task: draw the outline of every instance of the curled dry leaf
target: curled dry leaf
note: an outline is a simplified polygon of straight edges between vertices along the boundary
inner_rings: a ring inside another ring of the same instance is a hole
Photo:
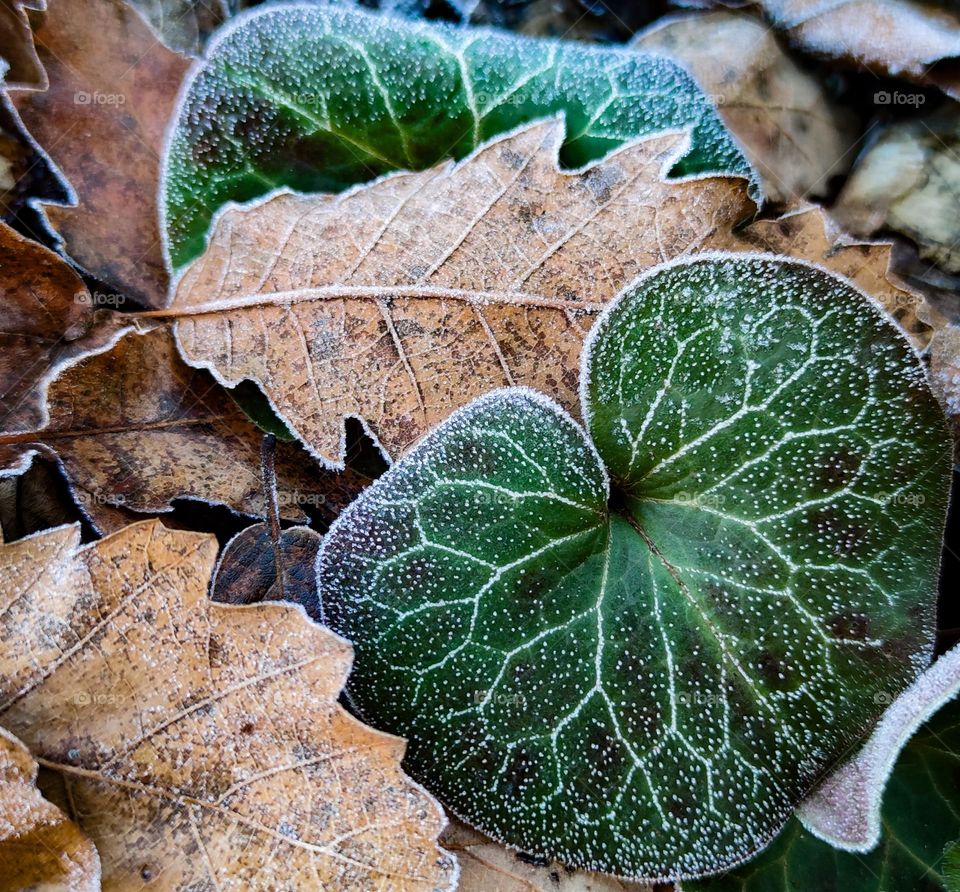
[[[817,79],[797,65],[781,48],[770,29],[754,19],[724,11],[665,18],[635,38],[633,45],[647,52],[665,53],[686,67],[718,107],[721,118],[740,143],[754,168],[760,173],[765,195],[777,203],[825,193],[829,177],[846,172],[853,160],[850,153],[856,138],[855,115],[833,102]]]
[[[56,889],[65,892],[97,892],[100,888],[100,860],[94,845],[73,821],[69,820],[59,808],[45,800],[35,785],[38,766],[24,745],[12,735],[0,728],[0,890]]]
[[[588,871],[576,870],[554,862],[510,850],[456,819],[452,819],[441,837],[442,845],[457,855],[462,870],[458,888],[459,892],[657,892],[654,887]],[[672,887],[662,884],[656,889],[665,892]]]
[[[0,224],[0,315],[4,319],[0,336],[0,430],[6,433],[33,429],[43,422],[44,393],[49,379],[67,364],[90,351],[104,348],[129,325],[118,315],[94,309],[90,293],[78,275],[56,254],[39,244],[23,237],[4,224]]]
[[[259,455],[262,434],[208,372],[191,368],[179,358],[169,330],[161,326],[143,335],[131,333],[105,352],[69,367],[48,388],[49,422],[40,430],[0,437],[0,467],[21,471],[38,449],[57,454],[73,486],[74,496],[99,529],[110,532],[129,520],[114,510],[116,506],[143,512],[169,512],[172,499],[189,498],[225,505],[241,513],[265,517],[267,507],[262,490]],[[306,519],[305,506],[311,506],[332,519],[368,482],[367,476],[349,469],[338,473],[323,468],[297,443],[278,443],[276,469],[281,516],[295,520]]]
[[[890,776],[904,746],[914,735],[942,706],[960,693],[960,645],[942,656],[907,689],[894,699],[861,751],[825,780],[798,810],[798,817],[808,830],[837,848],[858,852],[867,852],[875,848],[881,837],[881,809],[883,794]]]
[[[428,429],[474,397],[502,385],[530,385],[576,412],[580,347],[594,317],[629,281],[658,262],[707,249],[758,250],[754,242],[764,236],[783,244],[783,253],[810,258],[841,273],[850,268],[881,280],[886,268],[886,249],[833,246],[821,232],[819,241],[769,233],[767,223],[735,235],[733,227],[755,212],[745,179],[733,177],[664,178],[676,158],[685,151],[686,139],[677,134],[637,140],[582,171],[561,171],[556,160],[565,125],[553,118],[492,141],[459,164],[448,163],[424,172],[395,175],[337,197],[280,194],[260,204],[229,208],[217,221],[206,252],[181,277],[168,315],[178,316],[177,338],[186,361],[209,368],[225,383],[248,378],[258,383],[293,430],[330,463],[342,463],[344,416],[361,417],[391,456],[401,454]],[[824,219],[814,212],[802,219],[804,233],[813,234]]]
[[[955,98],[960,97],[960,81],[952,67],[933,68],[936,64],[960,58],[960,21],[955,14],[932,3],[909,0],[760,0],[760,4],[777,27],[786,30],[790,37],[806,50],[828,58],[849,60],[876,72],[936,85]]]
[[[29,746],[41,765],[62,775],[80,827],[94,840],[101,857],[105,888],[138,888],[161,875],[164,889],[291,890],[303,888],[429,890],[452,888],[456,862],[436,846],[444,818],[438,806],[399,771],[404,742],[362,726],[336,703],[352,659],[349,644],[307,619],[298,607],[273,603],[242,607],[214,604],[205,595],[217,548],[212,536],[164,529],[157,521],[146,521],[82,548],[77,527],[64,527],[0,548],[0,565],[6,582],[0,617],[0,720]]]
[[[211,586],[211,596],[214,601],[233,604],[250,604],[262,601],[283,600],[301,604],[314,619],[321,620],[316,609],[316,587],[315,562],[322,538],[316,531],[306,527],[295,527],[283,530],[275,542],[269,524],[261,523],[247,527],[230,540],[224,548],[216,568]],[[279,583],[277,571],[278,563],[281,569]]]
[[[119,0],[56,0],[35,31],[37,47],[50,81],[47,91],[14,92],[12,100],[32,136],[48,152],[77,195],[68,207],[45,205],[46,216],[63,239],[71,256],[102,280],[144,304],[158,306],[165,304],[168,280],[163,261],[157,220],[156,195],[164,130],[189,60],[167,49],[134,10]]]

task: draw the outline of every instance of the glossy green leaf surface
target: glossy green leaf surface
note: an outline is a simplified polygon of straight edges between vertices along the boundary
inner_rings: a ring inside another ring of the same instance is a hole
[[[347,691],[370,723],[410,739],[405,766],[456,814],[509,845],[572,864],[632,877],[675,878],[720,871],[766,846],[813,783],[879,715],[882,694],[906,687],[932,654],[936,578],[950,469],[950,436],[917,359],[903,339],[866,297],[820,269],[770,258],[710,254],[701,260],[660,267],[616,298],[588,338],[582,373],[585,430],[547,399],[521,389],[498,390],[454,414],[349,507],[330,529],[317,563],[324,620],[355,643],[356,663]]]
[[[806,831],[795,817],[760,857],[725,876],[683,884],[683,892],[867,892],[954,892],[959,878],[954,840],[960,832],[960,784],[956,783],[960,766],[960,702],[952,701],[930,720],[902,751],[888,785],[882,811],[882,835],[878,846],[867,854],[841,852]]]
[[[201,252],[212,215],[228,201],[246,201],[282,186],[302,191],[336,192],[393,170],[425,168],[447,157],[462,158],[488,138],[540,117],[564,113],[568,130],[561,161],[570,166],[581,165],[636,137],[672,129],[690,129],[692,146],[673,171],[676,175],[709,172],[749,174],[749,167],[710,104],[690,76],[669,60],[630,51],[516,36],[490,30],[431,25],[322,5],[272,6],[237,20],[213,45],[188,80],[166,149],[161,202],[169,260],[178,269]]]

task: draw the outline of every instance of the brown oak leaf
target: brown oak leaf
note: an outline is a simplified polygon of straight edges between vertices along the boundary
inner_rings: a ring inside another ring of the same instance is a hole
[[[100,860],[94,845],[75,823],[67,818],[62,811],[43,797],[35,785],[39,767],[25,746],[11,734],[0,727],[0,889],[7,890],[57,889],[63,892],[97,892],[100,888]]]
[[[50,378],[66,365],[88,352],[104,348],[131,324],[117,314],[95,308],[89,291],[81,279],[62,258],[41,245],[23,237],[0,222],[0,317],[3,321],[0,344],[0,431],[7,433],[34,429],[43,422],[45,389]]]
[[[668,181],[663,176],[687,137],[674,134],[637,141],[581,171],[561,171],[556,160],[564,123],[554,120],[538,123],[491,142],[458,164],[447,163],[423,172],[398,174],[337,197],[281,194],[256,205],[230,208],[218,219],[205,254],[187,268],[164,315],[177,317],[177,338],[187,362],[210,368],[228,384],[247,377],[260,385],[289,424],[313,450],[334,464],[342,462],[344,415],[362,418],[388,453],[397,456],[454,409],[497,386],[523,384],[544,392],[576,412],[580,346],[597,312],[627,284],[656,263],[706,249],[758,250],[755,230],[737,234],[733,227],[756,212],[745,179],[705,177]],[[831,245],[822,231],[819,244],[790,235],[781,250],[843,271],[850,265],[886,272],[886,248]],[[815,213],[806,226],[825,225]]]
[[[217,549],[213,536],[165,529],[158,521],[145,521],[83,548],[77,527],[62,527],[0,548],[0,566],[5,582],[0,608],[0,721],[28,745],[41,765],[63,777],[76,822],[98,847],[105,888],[138,889],[156,878],[164,889],[295,890],[306,888],[420,890],[450,889],[456,881],[456,861],[435,842],[445,820],[439,806],[399,770],[404,742],[361,725],[336,703],[352,658],[349,644],[307,619],[300,607],[271,602],[244,607],[212,603],[206,593]]]
[[[159,235],[156,196],[164,131],[189,60],[163,46],[133,8],[118,0],[55,0],[34,31],[36,47],[50,82],[47,90],[14,91],[10,96],[27,129],[53,160],[77,195],[74,206],[45,205],[46,216],[64,241],[67,251],[80,265],[127,296],[151,307],[166,303],[168,282]]]
[[[46,89],[47,84],[45,71],[36,51],[27,10],[42,11],[46,5],[45,0],[4,0],[0,5],[0,77],[8,88]]]
[[[160,326],[145,334],[129,333],[108,350],[65,369],[47,388],[49,422],[40,430],[0,436],[0,466],[10,473],[22,470],[36,451],[56,454],[71,482],[75,499],[100,531],[111,531],[130,522],[128,511],[166,512],[176,498],[190,498],[227,506],[238,512],[261,517],[267,515],[260,468],[261,432],[208,372],[188,367],[178,355],[169,330]],[[277,445],[276,473],[280,514],[287,519],[304,520],[307,505],[331,520],[370,481],[363,473],[350,469],[337,473],[324,468],[297,443],[285,442]]]

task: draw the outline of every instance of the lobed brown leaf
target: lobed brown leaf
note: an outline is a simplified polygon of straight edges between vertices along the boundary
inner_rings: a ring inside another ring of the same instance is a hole
[[[213,536],[165,529],[158,521],[146,521],[82,548],[77,527],[62,527],[0,548],[0,570],[6,583],[0,602],[0,721],[26,743],[42,765],[63,777],[76,821],[98,846],[105,888],[136,889],[154,881],[162,889],[279,890],[324,889],[438,890],[454,885],[457,865],[435,842],[445,819],[438,805],[399,771],[404,742],[361,725],[336,703],[352,659],[349,644],[308,620],[298,607],[273,603],[242,607],[214,604],[206,594],[217,547]]]
[[[190,368],[178,357],[170,330],[160,327],[143,334],[129,333],[106,352],[91,356],[67,369],[48,387],[49,421],[41,430],[5,436],[0,433],[0,467],[17,472],[36,451],[56,455],[71,483],[74,497],[100,531],[113,531],[131,522],[129,511],[166,512],[174,499],[189,498],[225,505],[238,512],[263,517],[267,512],[260,467],[261,432],[207,371]],[[287,519],[304,520],[307,505],[331,520],[369,481],[365,475],[350,469],[335,473],[322,467],[298,444],[284,442],[277,445],[276,472],[280,514]]]
[[[163,306],[167,300],[168,276],[162,255],[156,199],[164,134],[189,59],[167,49],[134,10],[121,0],[55,0],[34,29],[34,39],[49,80],[49,89],[12,92],[13,103],[34,139],[43,146],[78,196],[75,206],[47,205],[44,209],[52,225],[63,238],[67,250],[80,265],[127,296],[149,306]]]
[[[823,229],[825,219],[813,211],[774,233],[766,222],[739,233],[735,227],[755,212],[745,179],[725,177],[666,180],[664,175],[684,145],[684,135],[669,134],[632,143],[582,171],[560,171],[556,155],[565,129],[560,119],[535,124],[493,141],[462,162],[389,177],[337,197],[281,194],[258,204],[226,210],[215,225],[206,252],[184,272],[167,315],[177,317],[177,340],[188,362],[210,368],[226,383],[248,378],[257,382],[296,432],[329,463],[342,463],[344,416],[360,416],[390,455],[400,454],[450,412],[480,394],[503,385],[527,385],[545,393],[576,413],[580,346],[598,310],[639,274],[662,261],[708,249],[773,250],[814,260],[860,280],[883,281],[887,262],[886,247],[836,245]]]

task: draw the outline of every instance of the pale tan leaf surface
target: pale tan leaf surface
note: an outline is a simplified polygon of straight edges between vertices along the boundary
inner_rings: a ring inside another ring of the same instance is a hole
[[[225,505],[241,513],[264,517],[267,509],[261,476],[260,447],[263,434],[207,372],[189,367],[178,357],[170,330],[160,327],[144,334],[129,333],[110,349],[68,368],[48,386],[49,422],[39,431],[0,437],[0,467],[20,467],[35,450],[57,455],[71,483],[75,499],[100,531],[113,531],[130,522],[129,511],[168,512],[174,499],[189,498]],[[324,468],[297,443],[278,443],[276,463],[279,508],[284,519],[304,520],[307,505],[331,520],[370,480],[351,468],[337,473]]]
[[[656,888],[597,873],[569,868],[556,862],[547,862],[511,851],[458,820],[453,818],[440,838],[444,847],[456,854],[461,866],[459,892],[669,892],[673,887],[668,884],[661,884]]]
[[[129,324],[117,314],[95,308],[89,291],[81,279],[62,258],[43,246],[20,235],[4,223],[0,223],[0,376],[0,432],[28,431],[42,423],[45,386],[50,377],[66,364],[93,350],[102,349]]]
[[[24,745],[12,735],[0,727],[0,892],[21,892],[25,890],[55,889],[64,892],[97,892],[100,888],[100,860],[94,845],[73,821],[69,820],[59,808],[45,800],[35,785],[38,766]]]
[[[214,604],[206,595],[216,553],[213,536],[165,529],[158,521],[146,521],[82,548],[77,527],[63,527],[0,548],[0,569],[6,582],[0,607],[0,721],[24,740],[42,766],[63,776],[76,821],[98,846],[106,889],[139,889],[152,880],[157,889],[280,890],[432,890],[453,887],[456,862],[437,847],[436,838],[445,821],[438,805],[399,771],[404,742],[363,726],[343,711],[336,699],[350,667],[350,645],[310,621],[297,606],[270,603],[242,607]]]
[[[228,309],[180,318],[177,339],[188,362],[209,364],[228,382],[247,377],[257,381],[299,435],[332,463],[342,460],[343,415],[359,415],[391,456],[400,453],[455,408],[498,385],[527,384],[572,407],[576,402],[579,348],[596,312],[628,281],[663,258],[698,249],[718,230],[726,230],[754,210],[741,180],[720,178],[667,182],[660,173],[682,149],[684,137],[670,134],[630,145],[583,173],[560,172],[556,162],[564,125],[555,119],[496,140],[459,165],[447,164],[419,173],[396,175],[337,198],[280,195],[257,207],[229,209],[217,222],[207,252],[184,273],[173,298],[177,313],[221,301]]]
[[[49,77],[49,88],[43,91],[17,91],[10,95],[27,129],[49,155],[77,194],[76,206],[45,205],[46,216],[64,240],[67,251],[82,266],[124,294],[152,307],[166,304],[168,279],[161,250],[156,199],[164,131],[189,60],[165,47],[135,11],[120,0],[54,0],[34,32],[37,51]]]
[[[670,56],[686,68],[718,107],[718,112],[761,177],[766,198],[778,203],[826,193],[829,179],[850,169],[857,132],[855,113],[835,103],[820,82],[783,51],[770,28],[753,18],[725,11],[704,14],[666,17],[636,36],[631,45],[646,51]]]
[[[917,0],[760,0],[760,4],[775,24],[806,50],[830,58],[842,59],[862,65],[874,72],[935,84],[954,97],[960,96],[960,80],[954,71],[942,72],[930,70],[936,63],[960,58],[960,21],[956,14],[936,3]]]
[[[215,224],[207,251],[181,277],[168,315],[177,316],[177,340],[188,363],[210,367],[223,380],[254,379],[307,445],[334,464],[342,460],[344,415],[360,416],[390,455],[398,455],[457,407],[498,386],[518,384],[539,389],[576,413],[580,349],[585,335],[602,306],[641,272],[665,260],[706,249],[771,250],[811,259],[856,277],[883,280],[888,249],[834,246],[819,216],[803,218],[801,230],[768,234],[768,223],[735,236],[734,227],[755,212],[745,179],[716,177],[667,182],[662,175],[682,146],[682,137],[667,135],[630,144],[582,172],[560,171],[556,156],[564,126],[557,120],[536,124],[491,142],[459,165],[447,164],[420,173],[395,175],[338,197],[282,194],[250,206],[230,208]]]

